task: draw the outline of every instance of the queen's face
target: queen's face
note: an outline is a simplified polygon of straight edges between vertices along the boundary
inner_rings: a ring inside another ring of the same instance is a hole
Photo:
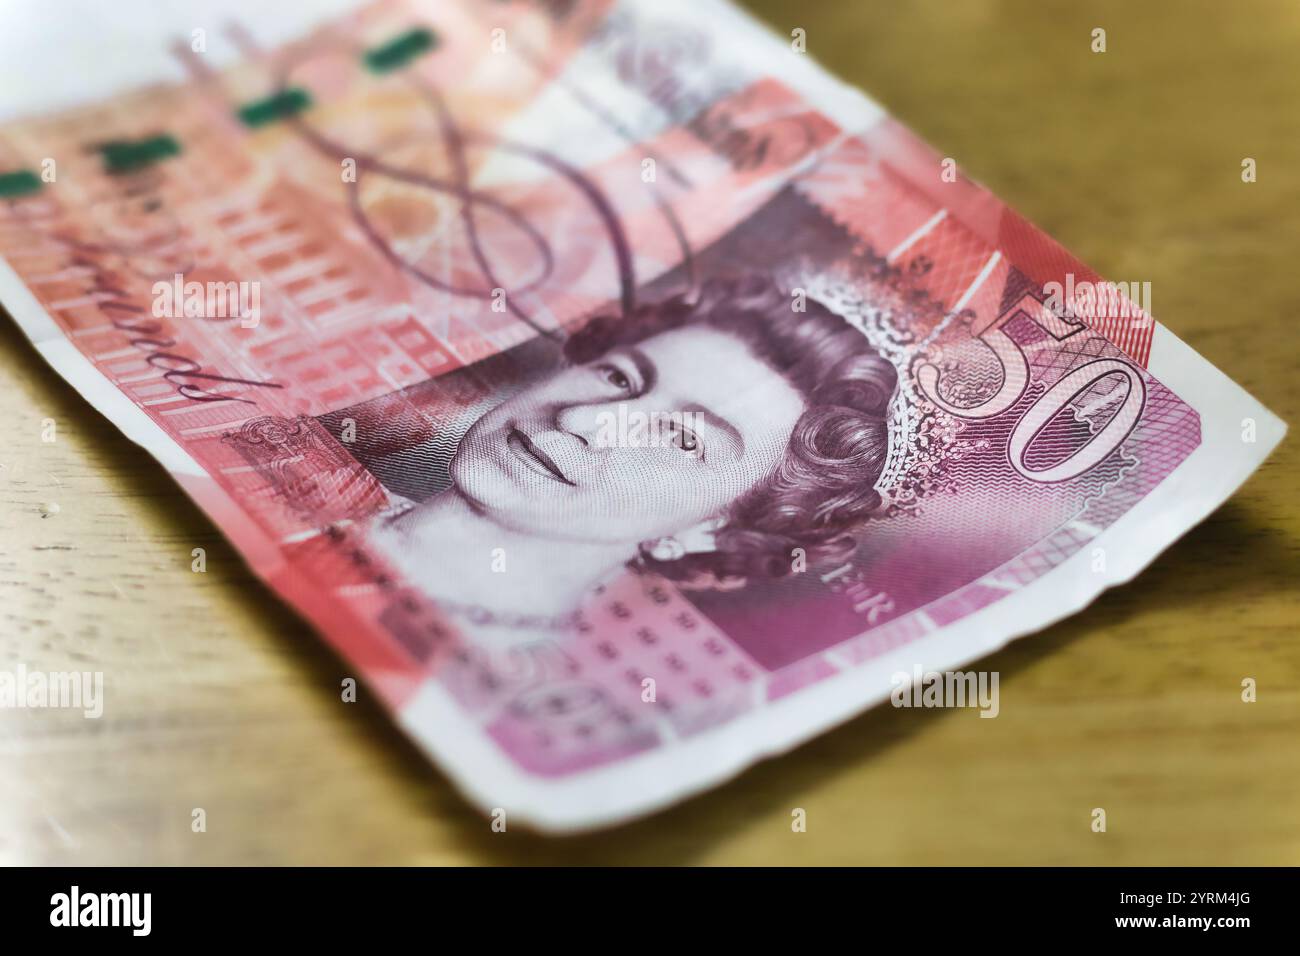
[[[807,405],[799,392],[734,335],[702,326],[672,330],[613,350],[587,364],[568,368],[522,391],[480,418],[465,435],[450,466],[455,487],[490,519],[517,531],[572,541],[635,544],[677,532],[714,517],[773,470],[783,456],[795,424]]]

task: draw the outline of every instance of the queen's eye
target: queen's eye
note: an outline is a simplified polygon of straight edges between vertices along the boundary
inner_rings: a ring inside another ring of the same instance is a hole
[[[693,455],[702,452],[701,444],[696,433],[688,428],[678,426],[673,429],[676,437],[674,442],[679,449]]]
[[[630,379],[626,374],[616,367],[612,366],[602,366],[605,380],[620,390],[629,390],[633,387]]]

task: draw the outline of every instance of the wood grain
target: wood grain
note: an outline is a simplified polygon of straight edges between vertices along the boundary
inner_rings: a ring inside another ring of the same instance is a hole
[[[1300,864],[1300,529],[1295,442],[1290,439],[1232,501],[1170,549],[1151,569],[1073,618],[988,659],[1001,674],[1002,715],[878,709],[681,807],[603,834],[561,840],[490,829],[369,700],[344,705],[337,690],[348,669],[257,581],[165,473],[49,371],[7,318],[0,337],[0,660],[107,672],[111,709],[99,722],[55,711],[0,712],[0,863],[399,863],[867,863]],[[781,33],[803,27],[810,55],[857,84],[1106,276],[1151,281],[1156,316],[1285,419],[1300,421],[1295,324],[1300,302],[1294,258],[1300,247],[1300,137],[1295,120],[1300,9],[1292,0],[1093,2],[1022,0],[750,4]],[[207,574],[190,572],[192,548],[207,549]],[[1240,181],[1242,158],[1258,160],[1258,183]],[[1258,680],[1258,703],[1240,701],[1242,678]],[[1106,28],[1108,52],[1090,52],[1090,31]],[[1092,807],[1107,809],[1107,833],[1089,829]],[[791,833],[793,807],[807,810],[808,832]],[[207,833],[190,832],[194,807],[207,811]],[[57,422],[57,441],[41,441],[44,419]]]

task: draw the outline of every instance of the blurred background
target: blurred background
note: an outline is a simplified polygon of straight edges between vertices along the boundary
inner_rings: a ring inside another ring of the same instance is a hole
[[[343,665],[247,571],[221,536],[145,453],[121,438],[46,366],[7,317],[0,328],[0,616],[0,660],[65,660],[67,668],[111,670],[117,693],[112,717],[93,722],[57,712],[0,714],[0,863],[23,864],[703,863],[708,864],[1300,864],[1300,515],[1294,438],[1289,439],[1235,497],[1137,578],[1066,622],[1014,644],[981,665],[1001,672],[1001,717],[982,721],[974,711],[875,710],[680,807],[606,833],[560,840],[492,829],[365,696],[352,708],[337,705]],[[1155,317],[1289,423],[1300,421],[1295,320],[1300,308],[1295,259],[1300,249],[1300,134],[1294,106],[1300,98],[1300,5],[1291,0],[1089,0],[859,0],[815,3],[750,0],[743,5],[782,35],[803,28],[809,55],[868,94],[1103,275],[1151,281]],[[177,573],[175,554],[207,548],[208,574]],[[41,505],[60,498],[84,503],[49,520]],[[41,445],[40,422],[58,419],[60,442]],[[1258,703],[1240,702],[1242,678],[1257,679]],[[190,832],[193,807],[207,810],[208,833]],[[1090,831],[1092,807],[1106,808],[1108,832]],[[807,833],[791,833],[792,808],[807,810]],[[1245,157],[1257,160],[1258,182],[1241,182]],[[1092,30],[1106,29],[1107,52],[1092,53]]]

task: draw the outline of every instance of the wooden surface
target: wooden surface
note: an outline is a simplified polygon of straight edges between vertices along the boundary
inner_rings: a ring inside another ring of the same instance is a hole
[[[53,711],[0,713],[0,863],[975,863],[1300,864],[1300,667],[1296,440],[1293,435],[1237,496],[1138,577],[1069,621],[1015,644],[985,663],[1001,673],[1001,716],[880,708],[683,806],[612,832],[566,840],[491,831],[372,703],[341,704],[338,683],[350,671],[260,585],[164,471],[63,384],[5,319],[0,339],[0,662],[106,671],[112,706],[99,722]],[[778,30],[806,29],[810,54],[866,91],[1106,276],[1151,281],[1156,316],[1286,420],[1300,422],[1296,341],[1300,299],[1300,133],[1296,121],[1300,6],[1289,0],[1100,2],[860,1],[752,4]],[[190,572],[193,547],[207,548],[208,573]],[[1090,32],[1105,27],[1109,52],[1090,53]],[[1242,158],[1258,160],[1258,183],[1240,181]],[[1258,703],[1240,701],[1242,678],[1258,680]],[[791,833],[791,808],[807,810],[807,833]],[[1090,830],[1092,808],[1107,810],[1107,833]],[[190,832],[194,807],[207,811],[207,833]],[[41,442],[43,419],[57,420],[57,442]]]

